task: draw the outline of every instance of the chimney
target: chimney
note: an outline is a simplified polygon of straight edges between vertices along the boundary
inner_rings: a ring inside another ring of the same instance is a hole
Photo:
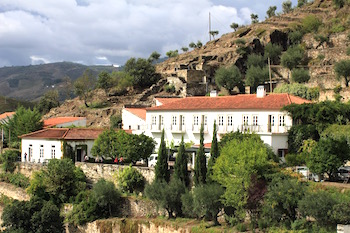
[[[266,96],[266,91],[264,87],[265,86],[258,86],[257,89],[257,98],[262,98]]]
[[[218,95],[217,96],[217,91],[215,90],[211,90],[210,93],[210,97],[217,97]]]

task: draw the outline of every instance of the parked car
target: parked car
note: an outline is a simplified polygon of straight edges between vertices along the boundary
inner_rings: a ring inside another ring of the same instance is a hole
[[[344,181],[345,180],[349,178],[350,176],[350,166],[342,166],[344,167],[340,167],[338,170],[338,173],[337,174],[339,179]]]
[[[308,168],[309,167],[303,166],[296,166],[296,168],[295,172],[299,173],[303,175],[304,179],[309,180],[316,181],[314,182],[319,182],[321,181],[320,177],[316,174],[310,172]]]
[[[158,156],[157,154],[153,154],[149,157],[148,162],[148,167],[154,167],[156,165]]]

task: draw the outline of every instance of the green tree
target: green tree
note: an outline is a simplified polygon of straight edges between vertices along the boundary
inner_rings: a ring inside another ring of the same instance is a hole
[[[115,84],[115,82],[113,78],[110,73],[106,72],[107,71],[102,71],[98,76],[97,83],[97,87],[105,90],[106,93],[108,89],[113,87]]]
[[[123,157],[128,161],[130,161],[135,164],[135,163],[141,159],[148,161],[148,159],[153,152],[156,144],[152,137],[147,136],[143,133],[138,135],[134,134],[127,135],[129,136],[129,140],[123,144],[128,146],[122,150],[127,154]]]
[[[168,56],[170,58],[179,56],[178,55],[178,50],[171,50],[167,52],[166,51],[166,56]]]
[[[219,148],[218,144],[217,135],[216,121],[214,119],[213,130],[213,135],[211,147],[210,154],[210,158],[208,162],[207,178],[206,179],[208,183],[211,183],[212,181],[213,169],[214,163],[215,165],[216,160],[219,156]]]
[[[59,94],[57,90],[48,90],[40,100],[38,104],[38,110],[43,114],[45,114],[50,111],[50,109],[57,107],[60,105],[59,100]]]
[[[270,6],[266,13],[269,19],[270,18],[277,15],[275,14],[277,13],[275,13],[277,9],[277,7],[275,6]]]
[[[130,163],[129,167],[124,168],[120,173],[118,176],[118,184],[120,188],[123,192],[134,193],[138,193],[142,192],[145,186],[145,179],[141,173],[136,169],[131,166],[131,164]]]
[[[338,62],[337,62],[334,67],[334,70],[336,73],[339,80],[342,76],[345,80],[345,83],[346,87],[349,87],[350,71],[350,60],[342,60]]]
[[[287,51],[283,54],[281,58],[281,65],[291,70],[301,63],[303,60],[305,56],[304,50],[302,47],[298,46],[292,46],[294,47],[289,47]]]
[[[293,125],[289,131],[288,138],[288,147],[289,153],[298,153],[305,140],[310,139],[317,140],[319,139],[319,135],[315,125],[313,124],[305,124],[301,125]]]
[[[304,35],[304,31],[303,33],[302,29],[297,29],[299,30],[292,31],[288,33],[288,37],[290,44],[295,46],[296,45],[300,44],[302,41]]]
[[[255,90],[256,90],[259,85],[264,83],[264,82],[269,80],[269,71],[267,67],[261,68],[262,67],[252,66],[250,67],[249,67],[246,73],[245,85],[249,86]]]
[[[308,0],[298,0],[298,2],[297,7],[301,7],[306,4]]]
[[[96,209],[98,216],[104,218],[108,218],[114,216],[116,216],[118,209],[121,203],[121,196],[119,192],[116,188],[113,182],[104,180],[105,179],[100,179],[93,187],[92,191],[92,195],[96,201],[97,205],[97,209]]]
[[[305,99],[312,100],[317,100],[319,96],[319,90],[316,86],[316,88],[309,88],[304,85],[304,84],[297,83],[293,83],[291,84],[284,84],[275,88],[274,91],[274,93],[288,93],[295,96],[298,96]]]
[[[200,131],[200,144],[196,154],[195,160],[194,175],[194,182],[196,186],[201,185],[206,183],[206,175],[207,171],[206,162],[206,157],[204,149],[204,126],[202,123]]]
[[[157,162],[155,166],[155,180],[158,181],[162,181],[169,182],[170,178],[170,173],[168,169],[168,153],[164,139],[164,129],[162,130],[161,141],[158,150],[158,155]]]
[[[252,14],[250,15],[251,19],[251,23],[254,24],[259,22],[258,15],[256,14]]]
[[[287,222],[286,226],[288,225],[297,219],[297,209],[299,201],[303,198],[305,191],[305,185],[301,182],[294,178],[288,177],[283,177],[277,176],[272,180],[268,186],[268,190],[264,197],[264,203],[262,207],[262,218],[267,222],[269,226],[278,225],[283,222]]]
[[[118,133],[113,129],[109,129],[111,130],[106,130],[102,132],[94,142],[93,146],[91,149],[91,154],[95,157],[109,158],[113,158],[117,157],[118,153],[120,150],[118,140],[120,140]]]
[[[180,180],[187,186],[189,185],[189,177],[187,163],[188,163],[188,159],[187,155],[185,151],[185,145],[184,140],[182,135],[182,139],[180,144],[178,150],[174,167],[174,174],[176,178]]]
[[[0,156],[0,161],[2,164],[2,169],[4,172],[8,172],[13,173],[15,170],[16,166],[15,162],[17,161],[20,156],[20,152],[16,150],[5,150],[7,151],[3,151],[3,152]]]
[[[63,223],[63,219],[60,215],[60,211],[58,207],[54,205],[51,201],[43,201],[39,199],[32,197],[30,201],[22,201],[14,200],[12,203],[5,206],[2,217],[3,225],[6,229],[4,232],[8,232],[45,233],[60,233],[64,231]]]
[[[239,24],[233,22],[230,26],[233,30],[234,29],[235,32],[239,26]]]
[[[249,196],[254,194],[248,191],[256,184],[256,181],[263,180],[263,176],[267,171],[270,165],[268,149],[259,137],[246,137],[244,136],[242,140],[233,139],[226,144],[221,150],[221,152],[214,166],[213,179],[224,187],[225,191],[222,197],[224,205],[233,207],[236,209],[235,214],[237,218],[244,219],[248,205]],[[256,200],[257,204],[260,200]]]
[[[189,47],[193,49],[197,48],[197,47],[196,43],[192,42],[189,44]]]
[[[214,40],[215,38],[215,36],[219,34],[219,31],[211,31],[209,32],[212,37],[213,35]]]
[[[152,52],[153,53],[149,56],[148,60],[151,62],[153,62],[159,60],[160,56],[160,54],[156,51]]]
[[[324,173],[326,173],[330,179],[334,178],[338,168],[343,165],[344,165],[346,161],[350,159],[350,149],[345,138],[342,138],[338,140],[331,138],[321,138],[313,148],[306,161],[306,163],[310,170],[314,173],[322,175]]]
[[[75,166],[71,159],[51,159],[49,162],[46,170],[41,170],[40,173],[42,174],[35,175],[33,179],[30,181],[30,185],[27,191],[34,196],[44,197],[46,196],[50,198],[53,202],[57,204],[61,204],[68,201],[71,197],[75,197],[80,191],[86,188],[86,178],[84,174],[81,169]]]
[[[184,47],[186,46],[182,47],[181,49],[183,52],[187,52],[188,51],[188,47]]]
[[[124,67],[124,71],[133,77],[133,85],[137,87],[142,87],[140,88],[148,87],[157,82],[158,80],[158,76],[155,72],[155,68],[149,60],[141,58],[135,59],[136,58],[131,58],[125,63]]]
[[[263,67],[266,65],[266,61],[265,61],[264,57],[258,54],[252,54],[248,55],[248,56],[246,64],[249,69],[251,66],[260,67],[262,68]]]
[[[309,71],[305,69],[298,69],[294,68],[291,73],[293,83],[294,82],[301,83],[305,83],[309,81],[310,78]]]
[[[199,40],[198,39],[196,46],[197,48],[201,48],[203,45],[201,41]]]
[[[176,216],[180,216],[182,213],[182,206],[181,197],[185,192],[186,189],[185,186],[181,180],[175,178],[171,180],[168,185],[164,180],[154,180],[151,185],[146,185],[145,192],[146,196],[157,204],[157,206],[165,209],[168,213],[168,218],[172,218]]]
[[[269,43],[265,46],[264,51],[264,58],[266,61],[269,57],[272,64],[278,64],[280,59],[280,56],[282,51],[282,47],[280,45],[276,45],[271,43]]]
[[[8,119],[7,123],[3,125],[4,129],[4,132],[6,137],[10,143],[10,146],[12,146],[18,149],[20,144],[20,140],[19,136],[32,132],[42,129],[43,126],[42,117],[39,111],[35,108],[33,110],[27,109],[23,108],[25,107],[19,106],[21,107],[18,107],[15,113],[12,117]]]
[[[208,220],[213,220],[215,225],[219,225],[218,218],[219,212],[223,209],[223,205],[221,201],[221,197],[224,193],[224,189],[220,185],[216,183],[206,184],[198,186],[193,189],[193,210],[197,217],[198,218],[204,218]]]
[[[229,91],[230,91],[236,86],[240,86],[242,82],[242,77],[240,71],[238,67],[234,65],[233,65],[229,67],[220,67],[215,73],[215,78],[216,84],[220,87],[222,87]]]
[[[308,33],[311,32],[317,32],[319,28],[322,24],[322,22],[317,16],[313,15],[307,15],[302,21],[302,25],[304,32]]]
[[[84,71],[83,75],[78,78],[74,83],[74,88],[75,94],[79,96],[80,98],[84,100],[84,103],[86,107],[89,107],[88,101],[92,96],[92,90],[96,89],[95,88],[96,83],[96,79],[92,71],[88,69]]]
[[[288,13],[292,11],[292,2],[289,0],[286,1],[282,3],[282,7],[283,13]]]

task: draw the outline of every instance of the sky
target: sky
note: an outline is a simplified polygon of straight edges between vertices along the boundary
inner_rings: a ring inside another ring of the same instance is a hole
[[[188,43],[200,41],[204,44],[209,40],[209,11],[211,16],[211,30],[220,32],[216,38],[231,31],[230,24],[235,22],[241,25],[251,24],[250,14],[258,14],[260,21],[265,19],[267,9],[271,6],[277,6],[277,12],[282,12],[281,7],[283,0],[149,0],[13,0],[0,0],[0,67],[8,66],[31,65],[65,61],[75,62],[87,65],[123,65],[130,57],[141,58],[148,58],[153,51],[160,53],[163,58],[168,50],[177,50],[181,51],[181,47],[188,47]],[[297,0],[292,0],[293,7],[297,4]]]

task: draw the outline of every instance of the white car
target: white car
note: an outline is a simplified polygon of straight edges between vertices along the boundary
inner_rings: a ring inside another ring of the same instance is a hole
[[[148,167],[155,167],[157,161],[158,155],[159,154],[151,154],[151,155],[148,160]]]

